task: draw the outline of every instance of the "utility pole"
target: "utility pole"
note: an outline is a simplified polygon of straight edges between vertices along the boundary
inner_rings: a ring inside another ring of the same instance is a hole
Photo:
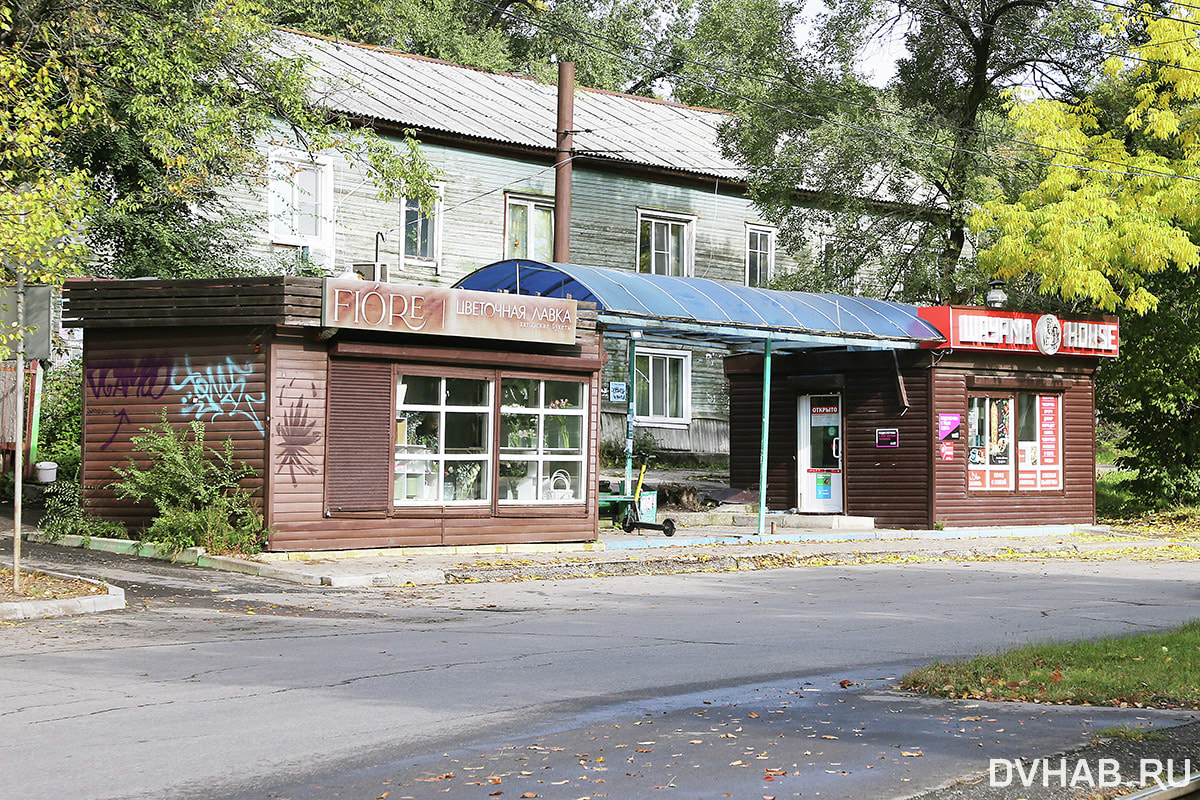
[[[553,260],[558,263],[568,263],[570,259],[570,230],[571,208],[573,131],[573,101],[575,66],[573,62],[558,62],[555,188],[555,203],[553,217]]]

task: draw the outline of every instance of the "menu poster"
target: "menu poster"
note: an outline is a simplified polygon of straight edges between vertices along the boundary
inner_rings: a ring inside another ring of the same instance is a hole
[[[1059,439],[1060,423],[1060,398],[1056,396],[1039,396],[1039,439],[1041,446],[1041,465],[1046,466],[1060,466],[1060,450],[1061,444]]]

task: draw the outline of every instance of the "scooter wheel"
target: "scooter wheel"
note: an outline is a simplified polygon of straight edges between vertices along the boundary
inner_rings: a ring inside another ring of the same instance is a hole
[[[631,511],[627,511],[624,516],[621,526],[625,533],[630,533],[634,531],[638,522],[636,514]]]
[[[675,522],[671,519],[664,519],[663,526],[663,531],[665,536],[670,537],[674,535],[676,530]]]

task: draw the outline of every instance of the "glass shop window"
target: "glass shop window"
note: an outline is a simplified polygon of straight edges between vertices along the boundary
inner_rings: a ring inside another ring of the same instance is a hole
[[[972,396],[967,400],[968,491],[1032,491],[1061,490],[1063,486],[1061,422],[1062,396],[1055,394],[1018,393],[1009,395]]]
[[[492,453],[493,382],[481,379],[401,374],[397,380],[397,394],[394,497],[395,505],[465,504],[490,501]]]
[[[585,499],[587,440],[587,386],[579,382],[504,377],[501,381],[500,418],[499,497],[500,503],[521,504],[543,503],[554,504],[582,503]]]

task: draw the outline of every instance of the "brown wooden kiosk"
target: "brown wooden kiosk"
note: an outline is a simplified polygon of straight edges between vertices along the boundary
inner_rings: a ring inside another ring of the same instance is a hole
[[[907,351],[813,350],[776,357],[771,381],[766,493],[768,508],[874,517],[878,526],[892,528],[1090,523],[1095,521],[1094,374],[1100,359],[1117,356],[1119,332],[1116,319],[1071,319],[977,307],[923,307],[918,314],[942,332],[946,341]],[[747,355],[727,359],[725,368],[731,383],[731,480],[736,487],[758,485],[764,365],[763,356]]]
[[[118,501],[106,487],[114,478],[111,468],[133,454],[130,437],[158,420],[164,408],[171,422],[205,421],[210,445],[232,437],[237,455],[258,471],[270,549],[283,551],[398,546],[594,540],[598,536],[596,484],[601,352],[595,311],[570,299],[542,298],[348,280],[273,277],[253,279],[182,281],[73,281],[67,284],[64,324],[84,328],[83,481],[93,512],[136,525],[148,522],[148,510]]]

